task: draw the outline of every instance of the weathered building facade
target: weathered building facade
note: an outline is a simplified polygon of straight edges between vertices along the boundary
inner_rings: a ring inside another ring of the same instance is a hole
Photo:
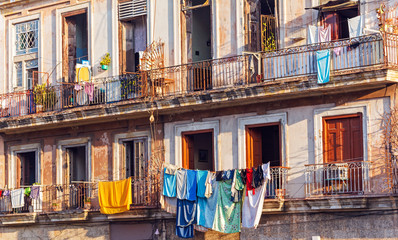
[[[0,145],[0,189],[7,190],[30,186],[36,182],[41,186],[40,201],[26,201],[24,208],[12,208],[8,196],[0,196],[0,239],[175,239],[175,216],[160,209],[160,170],[164,162],[191,169],[202,169],[214,171],[250,167],[267,162],[271,163],[272,177],[267,192],[261,221],[258,229],[244,229],[238,234],[223,234],[213,231],[196,233],[196,238],[249,239],[394,239],[398,237],[394,149],[387,145],[386,133],[391,129],[386,120],[397,103],[397,37],[394,32],[395,1],[298,0],[294,1],[254,0],[189,0],[159,1],[153,0],[55,1],[17,0],[0,3],[0,88],[1,92]],[[116,215],[103,215],[98,210],[98,182],[124,179],[132,176],[133,203],[130,211]],[[318,83],[317,51],[330,50],[330,81],[324,84]],[[330,27],[329,40],[321,41],[317,32],[314,42],[309,27]],[[363,33],[350,37],[349,20],[359,16]],[[387,5],[379,13],[380,21],[376,12],[383,3]],[[102,61],[109,53],[110,63]]]

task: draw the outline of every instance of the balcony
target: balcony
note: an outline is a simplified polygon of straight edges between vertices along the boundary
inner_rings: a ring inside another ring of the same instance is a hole
[[[154,100],[159,101],[166,99],[184,97],[193,98],[189,101],[197,101],[199,95],[219,101],[239,99],[243,99],[247,96],[263,96],[275,101],[275,96],[281,96],[291,94],[302,96],[304,91],[335,89],[358,89],[353,87],[347,88],[347,85],[367,86],[382,85],[395,80],[386,74],[381,77],[371,71],[380,71],[398,66],[397,44],[398,36],[391,34],[375,34],[355,38],[308,45],[261,53],[253,55],[246,55],[217,59],[174,66],[94,80],[90,83],[82,82],[78,84],[62,83],[48,87],[42,95],[37,95],[31,90],[9,93],[0,95],[0,117],[5,118],[36,114],[40,112],[57,112],[80,107],[103,104],[126,103],[130,104],[139,102],[143,103]],[[331,53],[331,76],[333,84],[316,84],[317,69],[316,64],[316,51],[329,49]],[[338,76],[345,76],[356,73],[361,73],[363,77],[354,76],[350,78]],[[42,97],[41,104],[37,104],[36,97]],[[364,71],[373,74],[372,76],[364,75]]]
[[[289,168],[285,167],[271,167],[270,170],[271,179],[269,181],[267,185],[267,189],[266,196],[267,199],[273,199],[277,198],[280,199],[284,199],[286,196],[287,179]]]
[[[348,162],[338,162],[319,164],[315,164],[305,165],[305,189],[306,197],[330,196],[341,195],[363,195],[369,193],[371,189],[370,184],[370,177],[369,175],[371,163],[368,161],[350,161]]]
[[[5,215],[24,213],[43,213],[43,214],[59,212],[88,211],[99,211],[98,192],[98,183],[79,182],[75,182],[71,184],[53,185],[41,185],[39,197],[35,199],[25,196],[25,205],[20,208],[13,208],[11,202],[12,200],[10,195],[0,197],[0,214]],[[131,209],[143,208],[154,209],[159,208],[159,184],[157,178],[144,178],[142,179],[132,179],[132,196],[133,204],[131,205]]]

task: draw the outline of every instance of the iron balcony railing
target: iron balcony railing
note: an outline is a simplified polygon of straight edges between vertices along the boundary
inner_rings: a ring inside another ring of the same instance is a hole
[[[369,175],[371,163],[368,161],[349,161],[345,162],[336,162],[320,164],[311,164],[305,166],[305,192],[307,197],[330,195],[360,195],[370,193],[371,188],[370,185],[370,177]]]
[[[33,212],[40,213],[58,212],[70,210],[78,210],[99,211],[98,192],[98,183],[76,182],[77,183],[67,184],[40,186],[40,193],[38,198],[33,199],[29,196],[25,196],[25,205],[20,208],[13,208],[11,195],[4,196],[4,193],[0,198],[0,214],[9,214]],[[143,207],[148,208],[159,208],[159,183],[156,177],[137,179],[132,179],[132,198],[133,202],[131,208]]]
[[[398,67],[398,35],[384,33],[364,36],[355,38],[315,44],[265,52],[258,55],[243,55],[179,65],[100,79],[96,79],[91,82],[69,83],[62,83],[51,86],[47,86],[45,91],[39,93],[33,90],[29,90],[4,94],[0,94],[0,117],[16,117],[46,111],[60,111],[70,108],[99,104],[106,104],[136,99],[154,99],[168,97],[189,95],[206,92],[217,91],[224,89],[245,87],[254,84],[276,82],[285,78],[315,77],[317,70],[316,51],[329,49],[331,61],[331,75],[339,75],[357,71],[365,68],[374,67],[380,68],[387,67]]]
[[[267,186],[266,198],[285,198],[286,196],[287,179],[289,168],[285,167],[272,167],[270,168],[271,178],[268,183]]]

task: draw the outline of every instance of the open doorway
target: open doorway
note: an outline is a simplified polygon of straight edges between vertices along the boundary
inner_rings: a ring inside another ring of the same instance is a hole
[[[182,132],[182,155],[183,167],[189,169],[194,169],[214,171],[214,151],[213,134],[213,130],[202,130],[204,131],[186,132]]]
[[[147,138],[141,138],[139,139],[134,139],[123,142],[124,151],[125,157],[125,170],[126,178],[131,177],[134,179],[141,179],[147,176],[147,171],[148,164],[147,153]]]
[[[63,14],[63,32],[62,36],[63,52],[63,77],[65,82],[76,82],[76,71],[75,67],[77,63],[82,63],[82,60],[88,60],[88,37],[87,18],[87,14],[85,9]]]
[[[211,59],[211,22],[210,5],[205,7],[198,8],[192,10],[192,28],[191,32],[192,36],[192,58],[193,62],[196,62]],[[192,0],[192,5],[195,6],[203,4],[204,0]]]
[[[75,208],[84,208],[84,202],[89,196],[90,191],[89,184],[85,183],[89,180],[88,174],[88,170],[86,158],[87,155],[86,150],[86,146],[78,146],[74,147],[70,147],[66,148],[67,157],[69,165],[69,183],[64,190],[64,194],[70,194],[67,202],[64,203],[68,205],[68,208],[74,209]]]
[[[264,163],[270,162],[270,167],[276,167],[281,166],[281,152],[280,123],[271,123],[273,124],[250,126],[246,127],[246,143],[247,163],[247,167],[256,167]]]
[[[20,186],[30,186],[37,181],[36,170],[36,153],[37,152],[34,151],[30,152],[18,153],[17,156],[19,160],[20,164],[20,171],[19,175],[20,179]]]
[[[121,48],[120,52],[121,64],[121,74],[135,72],[139,72],[140,59],[147,46],[147,24],[146,15],[142,16],[136,17],[130,20],[126,20],[120,21],[120,40],[119,40]]]
[[[77,182],[81,182],[88,181],[87,171],[86,156],[86,146],[79,146],[75,147],[71,147],[67,148],[67,152],[69,163],[69,183]]]

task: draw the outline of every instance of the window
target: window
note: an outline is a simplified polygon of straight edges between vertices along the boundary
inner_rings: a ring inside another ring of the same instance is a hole
[[[124,141],[123,142],[125,161],[125,171],[126,177],[133,177],[133,179],[140,179],[144,178],[147,174],[148,165],[147,152],[147,138],[140,138]]]
[[[34,86],[34,82],[38,82],[38,56],[39,24],[39,20],[35,20],[27,22],[18,23],[14,25],[15,31],[15,42],[14,65],[14,82],[13,86],[20,89],[30,89]]]
[[[38,19],[37,20],[27,22],[15,24],[16,40],[16,55],[18,55],[36,52],[38,51]]]
[[[362,114],[353,114],[355,115],[350,115],[330,117],[324,117],[323,120],[324,138],[323,136],[324,155],[324,163],[336,162],[359,161],[363,161],[363,147],[362,124]]]
[[[213,130],[200,130],[202,131],[186,132],[182,132],[182,163],[184,168],[191,169],[207,170],[214,171],[213,146]]]

